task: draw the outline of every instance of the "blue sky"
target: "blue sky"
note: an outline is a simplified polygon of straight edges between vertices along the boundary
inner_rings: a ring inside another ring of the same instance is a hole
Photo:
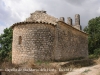
[[[28,17],[30,16],[30,13],[32,13],[37,10],[43,10],[47,11],[48,14],[53,16],[57,18],[61,17],[65,17],[66,18],[65,22],[66,20],[67,22],[67,17],[71,17],[73,20],[73,26],[74,24],[74,18],[75,14],[80,14],[81,20],[81,24],[83,28],[87,25],[88,25],[88,21],[93,18],[100,16],[100,0],[0,0],[0,34],[3,33],[3,29],[7,28],[5,27],[9,27],[13,24],[17,22],[23,21]]]

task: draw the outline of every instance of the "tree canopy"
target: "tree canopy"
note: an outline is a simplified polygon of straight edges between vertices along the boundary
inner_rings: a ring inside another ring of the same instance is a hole
[[[94,18],[90,20],[89,19],[88,26],[85,27],[84,30],[87,34],[88,32],[89,37],[88,35],[88,44],[89,50],[89,54],[92,54],[100,52],[100,16],[95,18]]]
[[[11,58],[11,54],[12,42],[12,29],[8,28],[6,28],[5,30],[4,28],[4,33],[0,35],[0,60],[5,60],[3,59],[9,58],[7,59]]]

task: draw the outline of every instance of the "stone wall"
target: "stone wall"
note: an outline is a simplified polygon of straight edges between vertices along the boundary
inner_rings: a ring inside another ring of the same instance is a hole
[[[38,23],[34,23],[32,24],[23,24],[15,26],[13,30],[13,39],[12,54],[12,63],[16,64],[20,64],[24,62],[26,62],[30,60],[34,60],[37,61],[39,60],[43,60],[47,61],[48,60],[52,60],[54,54],[53,53],[54,48],[55,44],[55,33],[54,33],[55,31],[54,26],[47,24]],[[23,37],[22,38],[22,40],[21,44],[17,43],[19,42],[19,36]]]
[[[81,30],[82,29],[80,23],[80,16],[81,15],[77,14],[75,16],[75,25],[72,26],[79,30]]]
[[[58,24],[57,28],[57,32],[56,36],[58,37],[57,40],[57,46],[56,50],[57,50],[55,55],[56,55],[57,60],[56,58],[55,60],[65,61],[65,60],[77,58],[84,57],[86,58],[88,55],[88,42],[87,38],[88,38],[87,34],[86,34],[83,32],[76,29],[71,26],[66,24],[66,23],[59,21]]]
[[[75,15],[75,25],[72,25],[72,19],[70,18],[68,18],[67,24],[63,21],[65,21],[64,17],[60,17],[60,19],[54,17],[50,15],[46,14],[46,11],[35,11],[35,12],[31,14],[29,18],[26,19],[26,21],[13,24],[11,27],[13,28],[13,35],[12,52],[12,63],[17,64],[19,64],[27,62],[30,60],[37,61],[66,61],[66,60],[78,58],[83,57],[87,57],[88,55],[88,38],[87,34],[81,31],[80,20],[80,15],[78,14]]]
[[[71,59],[77,58],[84,57],[86,58],[88,55],[88,42],[87,38],[88,38],[87,34],[77,29],[76,29],[70,25],[69,25],[62,21],[60,21],[56,24],[58,25],[49,24],[49,23],[30,22],[20,23],[13,25],[13,36],[12,53],[12,63],[17,64],[19,64],[27,62],[30,60],[36,61],[40,60],[38,61],[65,61]]]
[[[27,23],[28,22],[36,21],[41,22],[39,21],[49,23],[56,24],[56,23],[58,20],[58,18],[56,18],[50,15],[46,14],[46,11],[35,11],[35,12],[31,14],[29,18],[26,19]]]

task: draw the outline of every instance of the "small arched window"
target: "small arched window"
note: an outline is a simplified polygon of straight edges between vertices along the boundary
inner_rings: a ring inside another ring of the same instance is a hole
[[[19,39],[18,44],[20,44],[22,43],[22,37],[20,35],[19,37],[18,41]]]

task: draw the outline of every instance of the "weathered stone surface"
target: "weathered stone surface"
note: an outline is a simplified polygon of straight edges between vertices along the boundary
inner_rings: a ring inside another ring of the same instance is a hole
[[[57,47],[56,51],[57,49],[55,56],[56,54],[56,58],[59,57],[59,60],[65,61],[64,60],[72,59],[80,57],[87,57],[88,55],[88,42],[87,37],[88,39],[87,35],[79,31],[76,30],[78,29],[73,29],[71,26],[67,25],[66,24],[62,22],[58,22],[58,26],[57,30],[58,28],[57,32],[58,36],[57,34],[58,38]]]
[[[60,17],[59,21],[61,21],[65,22],[65,18],[64,17]]]
[[[56,23],[58,20],[58,19],[54,17],[47,14],[46,15],[46,11],[34,11],[36,12],[32,13],[30,17],[26,19],[27,23],[29,21],[36,21],[41,22],[39,21],[46,22],[56,24]]]
[[[69,16],[67,19],[67,24],[72,25],[72,20]]]
[[[41,18],[39,15],[38,19],[35,15],[32,14],[33,18],[31,20],[31,17],[25,22],[18,23],[13,25],[13,34],[12,51],[12,63],[17,64],[19,64],[27,62],[30,60],[36,61],[40,60],[38,61],[63,61],[75,58],[83,57],[87,57],[88,55],[88,42],[87,38],[88,38],[87,34],[75,28],[71,25],[69,25],[62,21],[55,21],[58,19],[54,18],[52,18],[47,20],[43,18],[46,18],[42,16]],[[44,14],[47,12],[43,11],[40,11],[42,12],[37,11],[37,13],[35,11],[35,14]],[[49,23],[45,23],[49,21],[50,20],[50,22]]]
[[[26,62],[31,59],[36,60],[52,60],[52,53],[54,49],[54,39],[55,41],[54,27],[52,25],[36,24],[30,24],[26,25],[19,25],[14,28],[13,33],[13,40],[12,55],[12,62],[17,64],[18,62],[18,64],[21,63]],[[20,44],[18,44],[18,40],[19,36],[22,36],[22,43]]]
[[[75,25],[80,25],[80,16],[81,15],[77,14],[75,16]]]
[[[81,30],[80,21],[80,16],[81,15],[77,14],[75,16],[75,24],[76,25],[72,26],[79,30]]]

